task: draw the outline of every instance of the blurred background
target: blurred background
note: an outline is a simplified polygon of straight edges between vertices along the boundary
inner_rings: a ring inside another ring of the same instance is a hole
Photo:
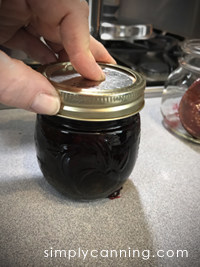
[[[154,28],[159,30],[168,32],[189,38],[196,38],[200,36],[200,1],[198,0],[135,0],[104,0],[103,17],[104,20],[116,21],[115,22],[129,25],[132,24],[152,24]]]

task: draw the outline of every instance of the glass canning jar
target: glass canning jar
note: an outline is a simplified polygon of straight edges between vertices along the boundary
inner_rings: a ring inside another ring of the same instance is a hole
[[[200,144],[200,139],[193,136],[187,130],[183,125],[180,119],[180,104],[183,97],[188,90],[195,85],[200,77],[200,39],[192,39],[190,40],[185,40],[182,44],[183,55],[179,62],[179,67],[172,72],[169,76],[165,84],[162,97],[161,106],[161,112],[163,116],[163,123],[165,127],[178,136],[199,144]],[[200,106],[200,100],[198,95],[192,97],[196,99],[196,103],[193,103],[193,105],[198,104],[198,102]],[[191,110],[185,110],[185,114],[191,112],[190,122],[192,123],[193,118]],[[199,110],[198,119],[200,122],[200,112]],[[191,107],[192,103],[188,103]]]
[[[53,64],[44,67],[41,71],[57,89],[60,95],[62,106],[57,116],[38,115],[35,128],[35,141],[38,161],[42,172],[47,181],[59,191],[69,198],[82,201],[87,200],[91,200],[108,197],[120,189],[123,184],[128,178],[134,166],[137,157],[140,138],[140,117],[139,112],[144,104],[144,94],[145,82],[142,76],[135,72],[121,66],[105,64],[99,64],[103,70],[106,77],[105,81],[101,82],[90,81],[85,79],[75,71],[71,64],[69,62]]]

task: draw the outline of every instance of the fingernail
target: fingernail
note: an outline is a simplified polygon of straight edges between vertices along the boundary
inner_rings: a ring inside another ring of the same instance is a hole
[[[105,80],[106,77],[104,72],[103,71],[100,66],[98,66],[101,73],[100,79],[98,80],[102,81]]]
[[[117,64],[116,60],[113,58],[112,59],[112,64]]]
[[[102,81],[106,79],[106,77],[103,71],[102,70],[101,79]]]
[[[35,112],[41,114],[54,115],[59,112],[60,106],[60,101],[58,97],[48,95],[44,94],[38,94],[35,98],[31,106],[31,110]]]

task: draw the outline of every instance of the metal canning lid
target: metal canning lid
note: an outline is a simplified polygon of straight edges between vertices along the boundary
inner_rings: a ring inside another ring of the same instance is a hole
[[[56,88],[60,95],[61,103],[61,108],[58,115],[72,119],[90,121],[101,121],[121,119],[138,113],[144,105],[144,91],[146,83],[144,79],[141,75],[130,69],[117,65],[99,63],[106,77],[104,81],[98,82],[89,80],[84,78],[78,73],[75,70],[70,62],[63,63],[56,63],[45,66],[41,70],[42,73],[52,84]]]

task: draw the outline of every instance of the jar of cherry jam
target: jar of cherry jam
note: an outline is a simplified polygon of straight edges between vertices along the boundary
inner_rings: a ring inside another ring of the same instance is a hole
[[[47,65],[43,68],[42,72],[59,92],[62,105],[59,113],[55,116],[37,115],[35,131],[35,141],[38,161],[42,172],[47,181],[56,189],[67,197],[79,201],[100,199],[108,197],[121,188],[124,183],[128,178],[133,169],[137,157],[140,138],[140,117],[139,112],[142,108],[144,104],[144,95],[145,81],[141,75],[129,69],[117,65],[103,64],[99,64],[105,73],[106,79],[101,82],[91,81],[84,78],[76,72],[70,62]]]

